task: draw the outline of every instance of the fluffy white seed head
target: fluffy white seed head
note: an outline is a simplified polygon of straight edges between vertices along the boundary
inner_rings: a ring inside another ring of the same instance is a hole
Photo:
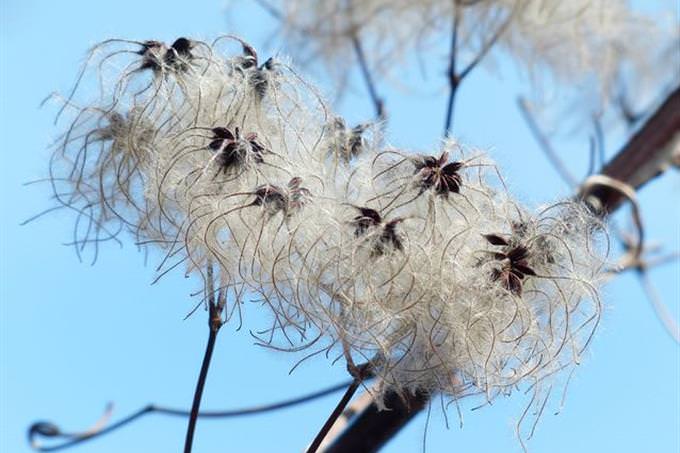
[[[576,201],[564,201],[535,211],[524,206],[510,196],[495,164],[482,153],[448,141],[429,156],[387,147],[377,127],[370,124],[350,125],[332,113],[318,92],[283,61],[261,60],[253,48],[235,37],[223,37],[210,44],[189,40],[172,43],[110,41],[95,48],[83,74],[94,66],[102,89],[79,105],[80,88],[66,101],[65,110],[72,120],[53,155],[51,177],[58,201],[77,212],[77,246],[116,237],[121,230],[129,231],[138,243],[162,250],[161,274],[179,265],[205,282],[204,297],[212,291],[226,293],[237,308],[243,300],[255,300],[269,309],[274,323],[259,335],[261,344],[281,350],[338,353],[357,363],[369,360],[384,386],[401,392],[419,389],[458,397],[482,393],[489,399],[522,385],[534,386],[577,364],[598,323],[601,310],[597,292],[605,252],[603,226]],[[108,78],[118,68],[118,77]]]

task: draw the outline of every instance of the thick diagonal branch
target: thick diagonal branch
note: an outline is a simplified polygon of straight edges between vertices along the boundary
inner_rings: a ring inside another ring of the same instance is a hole
[[[341,436],[340,436],[322,452],[326,453],[359,452],[375,452],[385,444],[416,415],[427,406],[429,395],[423,392],[412,394],[401,395],[389,390],[385,397],[384,404],[389,410],[380,410],[374,402],[358,415]]]
[[[601,173],[629,185],[634,189],[638,189],[646,183],[662,173],[672,165],[673,153],[677,153],[680,146],[680,87],[677,87],[645,123],[630,139],[618,154],[602,169]],[[590,198],[589,202],[599,202],[598,208],[604,212],[613,212],[625,198],[621,193],[606,186],[598,186],[581,195]]]

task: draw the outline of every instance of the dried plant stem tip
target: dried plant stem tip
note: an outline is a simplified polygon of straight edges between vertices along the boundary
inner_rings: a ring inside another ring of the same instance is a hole
[[[214,348],[218,332],[223,323],[221,316],[223,306],[220,302],[216,304],[212,298],[209,304],[209,334],[205,352],[195,391],[185,440],[184,453],[191,453],[196,423],[199,414],[201,399],[213,353]]]

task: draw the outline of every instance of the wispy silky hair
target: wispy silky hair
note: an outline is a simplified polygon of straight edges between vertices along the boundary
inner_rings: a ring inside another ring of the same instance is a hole
[[[660,97],[669,92],[680,84],[680,71],[672,69],[680,66],[680,29],[677,25],[677,11],[673,14],[658,17],[654,26],[645,31],[646,41],[658,43],[654,48],[647,48],[641,53],[639,58],[622,62],[619,68],[612,86],[610,96],[621,110],[624,116],[628,115],[641,117]],[[631,121],[637,118],[626,118]]]
[[[273,323],[256,334],[260,344],[278,350],[343,357],[350,363],[369,361],[384,390],[440,392],[454,400],[469,395],[482,395],[485,402],[519,388],[532,392],[534,402],[550,393],[556,378],[577,365],[599,322],[601,307],[597,291],[607,246],[602,224],[577,202],[567,200],[533,211],[510,196],[498,168],[485,154],[448,140],[428,156],[387,146],[376,124],[349,125],[333,113],[317,90],[282,59],[263,60],[248,43],[229,35],[208,43],[181,38],[169,45],[153,41],[110,40],[95,47],[59,115],[70,120],[50,162],[50,177],[57,202],[76,212],[75,249],[130,233],[139,246],[160,250],[159,277],[179,266],[204,281],[203,299],[213,291],[228,294],[234,314],[245,300],[256,301],[272,315]],[[99,88],[94,96],[82,94],[92,72]]]
[[[552,80],[570,87],[575,81],[593,83],[599,88],[594,93],[604,99],[621,65],[640,67],[660,41],[668,41],[668,31],[658,27],[655,19],[633,11],[626,0],[505,0],[334,0],[319,2],[312,0],[265,2],[274,5],[281,17],[281,31],[288,43],[288,49],[302,61],[316,62],[319,58],[338,80],[344,81],[347,76],[348,61],[355,61],[355,39],[360,41],[372,70],[388,78],[403,67],[415,54],[423,61],[448,57],[440,52],[447,52],[454,19],[458,22],[458,64],[461,68],[491,46],[490,56],[484,59],[492,62],[494,53],[506,52],[532,81],[539,82],[548,74]],[[443,50],[440,43],[448,43]],[[650,34],[661,39],[649,38]]]

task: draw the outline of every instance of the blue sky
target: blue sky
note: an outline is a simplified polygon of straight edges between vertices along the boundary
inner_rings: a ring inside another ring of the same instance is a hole
[[[238,33],[271,54],[280,51],[275,39],[267,41],[274,22],[250,2],[242,1],[229,13],[221,1],[176,2],[172,1],[61,2],[1,0],[0,9],[0,201],[0,452],[29,452],[25,437],[26,426],[39,419],[49,419],[72,431],[90,426],[110,400],[115,402],[114,420],[150,402],[176,407],[189,407],[206,338],[205,313],[182,320],[195,302],[188,295],[196,286],[176,272],[151,287],[154,270],[128,239],[123,248],[105,246],[96,265],[79,262],[72,249],[61,244],[71,240],[73,217],[60,211],[22,227],[19,222],[50,206],[48,186],[22,184],[46,176],[49,143],[60,131],[53,126],[54,107],[39,108],[40,103],[52,90],[68,91],[88,47],[108,37],[172,40],[183,35],[209,39],[221,33]],[[545,414],[529,446],[532,452],[674,452],[680,448],[680,349],[662,329],[633,274],[623,275],[604,288],[605,315],[588,357],[573,378],[561,415]],[[529,203],[543,203],[569,194],[532,139],[515,106],[515,95],[524,87],[502,58],[500,75],[477,70],[463,87],[457,103],[455,135],[468,144],[491,150],[517,195]],[[278,354],[253,346],[247,327],[238,332],[229,324],[221,331],[204,397],[204,409],[234,408],[275,401],[315,390],[346,379],[343,367],[321,358],[309,361],[289,376],[288,371],[299,357]],[[194,451],[300,451],[311,440],[340,396],[336,395],[285,411],[236,419],[199,421]],[[522,408],[521,399],[498,399],[493,406],[470,413],[471,404],[463,403],[464,427],[459,430],[454,409],[450,412],[451,428],[447,430],[438,407],[433,409],[427,437],[427,451],[491,452],[520,450],[512,428]],[[437,69],[429,72],[427,95],[409,95],[380,84],[391,116],[389,140],[396,145],[427,149],[439,143],[444,113],[444,93]],[[185,420],[150,415],[125,429],[72,450],[81,452],[180,451],[185,432]],[[639,192],[649,240],[662,242],[668,250],[680,250],[680,208],[668,200],[679,198],[679,173],[671,171]],[[680,306],[680,265],[676,263],[652,271],[653,282],[677,320]],[[388,453],[420,451],[426,418],[421,414],[386,447]],[[355,120],[369,118],[373,113],[358,81],[337,108]],[[588,142],[580,138],[556,143],[577,174],[584,174]],[[607,155],[615,153],[624,138],[619,134],[608,139]],[[246,313],[246,322],[255,324],[263,316],[252,307]],[[321,86],[330,88],[317,71]]]

